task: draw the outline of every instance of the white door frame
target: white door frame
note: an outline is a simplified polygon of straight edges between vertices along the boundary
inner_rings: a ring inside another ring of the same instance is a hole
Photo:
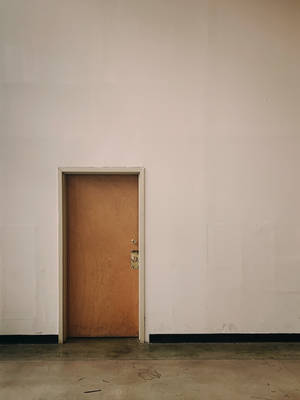
[[[66,306],[66,285],[67,281],[66,272],[66,213],[65,190],[66,175],[77,174],[104,174],[108,175],[113,174],[138,175],[138,179],[139,209],[138,208],[139,224],[139,287],[139,339],[142,344],[145,340],[145,252],[145,170],[141,167],[105,167],[101,168],[93,167],[62,167],[58,169],[58,191],[59,197],[58,201],[59,221],[59,247],[59,335],[59,343],[64,343],[67,337],[66,324],[66,315],[67,311]]]

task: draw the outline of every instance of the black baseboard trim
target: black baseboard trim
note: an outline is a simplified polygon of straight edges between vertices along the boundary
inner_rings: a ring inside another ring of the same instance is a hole
[[[263,342],[300,342],[300,333],[231,333],[216,333],[214,334],[150,334],[149,339],[149,343],[222,343]]]
[[[58,344],[58,335],[0,335],[0,344]]]

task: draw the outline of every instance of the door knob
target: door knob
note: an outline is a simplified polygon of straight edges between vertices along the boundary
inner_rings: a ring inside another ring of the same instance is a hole
[[[137,241],[135,239],[131,239],[131,243],[133,244],[137,244]]]

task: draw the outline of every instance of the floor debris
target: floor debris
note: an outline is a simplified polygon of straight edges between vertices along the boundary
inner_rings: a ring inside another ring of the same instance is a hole
[[[94,389],[96,390],[91,390],[83,392],[86,394],[87,393],[91,393],[103,391],[100,389]]]

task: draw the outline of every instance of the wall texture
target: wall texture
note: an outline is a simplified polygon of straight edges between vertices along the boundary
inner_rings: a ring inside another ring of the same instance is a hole
[[[299,45],[300,37],[300,1],[292,0],[0,0],[0,17],[1,209],[1,258],[0,329],[2,334],[58,333],[58,202],[57,167],[62,166],[142,166],[146,168],[146,333],[300,332],[300,111]]]

